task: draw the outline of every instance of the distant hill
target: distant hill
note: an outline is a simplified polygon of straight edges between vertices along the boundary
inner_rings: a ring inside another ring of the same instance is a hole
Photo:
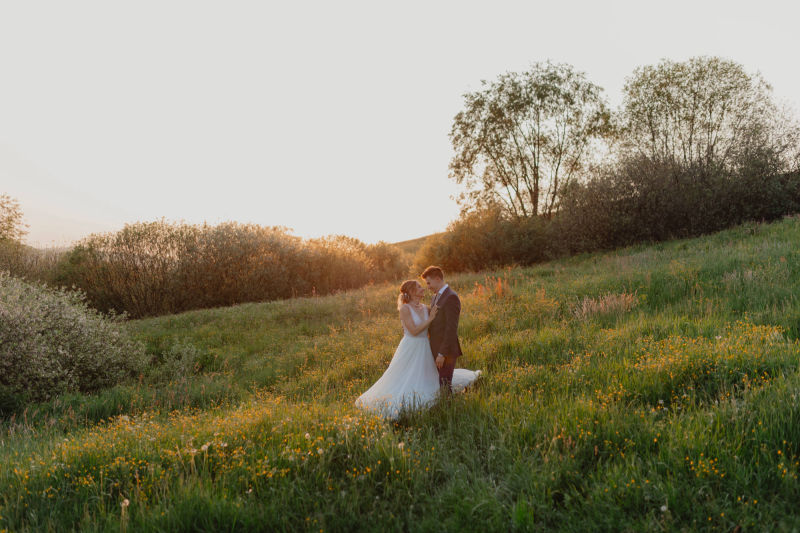
[[[394,243],[391,245],[397,248],[403,253],[409,255],[413,258],[428,239],[439,235],[442,233],[438,233],[418,238]]]

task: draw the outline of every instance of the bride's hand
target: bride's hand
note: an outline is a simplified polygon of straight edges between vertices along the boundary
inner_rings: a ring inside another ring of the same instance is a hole
[[[439,308],[438,306],[433,306],[430,311],[429,320],[431,320],[432,321],[436,316],[438,312]]]

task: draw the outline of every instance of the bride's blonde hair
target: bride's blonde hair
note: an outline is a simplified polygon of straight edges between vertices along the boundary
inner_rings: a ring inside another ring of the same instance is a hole
[[[407,280],[402,283],[400,289],[400,293],[398,296],[397,305],[398,311],[402,306],[403,304],[408,303],[411,299],[411,290],[419,283],[415,280]]]

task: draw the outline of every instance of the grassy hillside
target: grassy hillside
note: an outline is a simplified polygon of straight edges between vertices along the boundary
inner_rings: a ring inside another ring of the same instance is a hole
[[[352,406],[354,399],[381,375],[402,335],[394,307],[396,287],[379,286],[328,297],[238,306],[131,322],[130,327],[154,355],[195,345],[194,376],[169,382],[155,374],[95,396],[59,398],[3,423],[0,444],[0,530],[222,531],[289,530],[329,531],[508,530],[622,531],[798,529],[800,492],[800,349],[800,218],[767,225],[752,224],[704,238],[567,259],[530,268],[460,276],[449,280],[463,298],[461,366],[486,372],[474,389],[392,424],[363,414]]]

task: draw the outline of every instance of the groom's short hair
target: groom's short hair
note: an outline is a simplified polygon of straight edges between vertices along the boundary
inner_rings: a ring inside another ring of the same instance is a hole
[[[437,266],[429,266],[422,272],[421,277],[426,280],[428,277],[435,277],[443,280],[443,272],[441,268]]]

